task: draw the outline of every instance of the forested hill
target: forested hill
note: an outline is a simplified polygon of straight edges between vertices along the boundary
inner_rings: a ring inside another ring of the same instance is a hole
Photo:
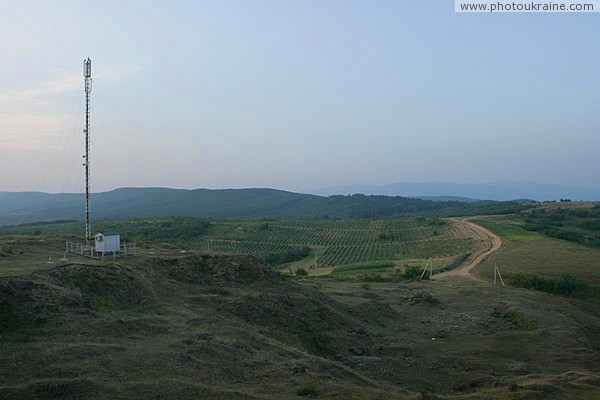
[[[435,201],[401,197],[356,195],[326,197],[269,189],[233,189],[219,190],[199,189],[193,190],[158,188],[123,188],[107,192],[91,194],[91,212],[93,220],[175,216],[188,216],[223,219],[328,219],[407,217],[425,214],[430,214],[442,216],[509,212],[524,206],[508,202],[484,202],[468,203],[452,201]],[[0,225],[6,225],[37,221],[46,221],[62,219],[84,219],[84,194],[53,194],[34,192],[0,192]]]

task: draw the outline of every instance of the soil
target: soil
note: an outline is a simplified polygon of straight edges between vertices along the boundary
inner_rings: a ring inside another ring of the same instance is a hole
[[[471,275],[470,271],[485,261],[491,255],[502,248],[504,244],[500,237],[487,229],[469,221],[474,218],[461,218],[453,220],[461,224],[474,238],[478,238],[483,244],[482,249],[472,255],[468,263],[461,267],[434,275],[436,279],[441,279],[453,276],[459,276],[461,277],[480,281],[480,279]]]

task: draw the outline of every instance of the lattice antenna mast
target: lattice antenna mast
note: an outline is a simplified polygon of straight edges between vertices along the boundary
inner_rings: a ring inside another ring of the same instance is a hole
[[[90,175],[90,138],[89,134],[90,112],[90,94],[92,89],[91,66],[91,61],[88,57],[83,64],[83,73],[85,81],[85,125],[84,129],[85,139],[85,153],[84,157],[85,161],[83,165],[85,168],[85,200],[86,222],[86,242],[91,241],[90,206],[90,183],[89,179]]]

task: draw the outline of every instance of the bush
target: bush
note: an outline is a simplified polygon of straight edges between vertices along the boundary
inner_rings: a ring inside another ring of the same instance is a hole
[[[391,233],[390,233],[383,232],[378,235],[378,238],[381,240],[387,241],[391,241],[395,240],[395,236]]]
[[[299,276],[307,276],[308,274],[308,272],[303,268],[298,268],[295,272],[296,275]]]
[[[446,225],[446,222],[443,220],[434,217],[434,218],[427,219],[427,225],[430,226],[442,226]]]
[[[208,289],[208,293],[222,296],[226,296],[230,293],[229,292],[227,289],[218,287],[213,287]]]
[[[531,289],[539,291],[557,294],[572,294],[582,289],[585,285],[570,274],[563,275],[559,278],[554,279],[550,278],[543,278],[538,276],[521,273],[516,274],[511,276],[510,279],[513,285],[520,287]]]
[[[369,275],[363,275],[361,281],[363,282],[380,283],[393,281],[391,280],[395,279],[391,276],[386,276],[379,274],[371,274]]]
[[[41,235],[42,231],[41,233],[41,230],[37,229],[33,231],[33,235],[37,235],[35,236]]]
[[[407,268],[406,266],[404,273],[404,277],[410,280],[419,279],[422,273],[422,270],[415,266],[408,266]]]
[[[261,259],[266,263],[273,266],[274,265],[282,264],[301,260],[309,255],[311,251],[310,247],[306,246],[299,247],[295,247],[289,246],[288,249],[280,252],[267,254]]]
[[[7,254],[13,254],[13,250],[12,246],[8,245],[4,246],[2,246],[1,250]]]
[[[255,290],[254,292],[253,290],[248,292],[243,295],[243,300],[248,301],[250,301],[257,297],[259,295]]]
[[[297,391],[297,395],[302,396],[317,396],[319,393],[314,383],[310,383],[303,387],[298,389]]]
[[[122,243],[127,242],[133,242],[134,240],[131,234],[130,234],[126,232],[126,233],[121,234],[120,237]]]

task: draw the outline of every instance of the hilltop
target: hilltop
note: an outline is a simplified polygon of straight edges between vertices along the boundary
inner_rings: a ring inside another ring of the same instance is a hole
[[[518,204],[510,202],[481,202],[471,203],[455,201],[435,201],[402,197],[353,195],[325,197],[270,189],[226,189],[220,190],[198,189],[193,190],[160,188],[122,188],[111,191],[91,194],[92,218],[96,220],[174,216],[225,219],[338,219],[408,217],[424,214],[431,214],[440,216],[514,212]],[[36,192],[0,192],[0,225],[7,225],[38,221],[46,221],[66,219],[81,219],[83,215],[84,194],[52,194]]]
[[[568,198],[579,201],[583,200],[592,201],[600,201],[600,187],[593,187],[575,186],[551,184],[543,184],[532,182],[504,181],[500,182],[473,184],[463,184],[440,182],[400,182],[383,185],[354,185],[338,186],[307,190],[307,193],[319,195],[345,195],[358,193],[368,195],[407,196],[412,197],[455,197],[459,200],[466,201],[474,199],[482,199],[500,201],[505,201],[519,199],[530,199],[538,201],[557,201],[563,198]]]

